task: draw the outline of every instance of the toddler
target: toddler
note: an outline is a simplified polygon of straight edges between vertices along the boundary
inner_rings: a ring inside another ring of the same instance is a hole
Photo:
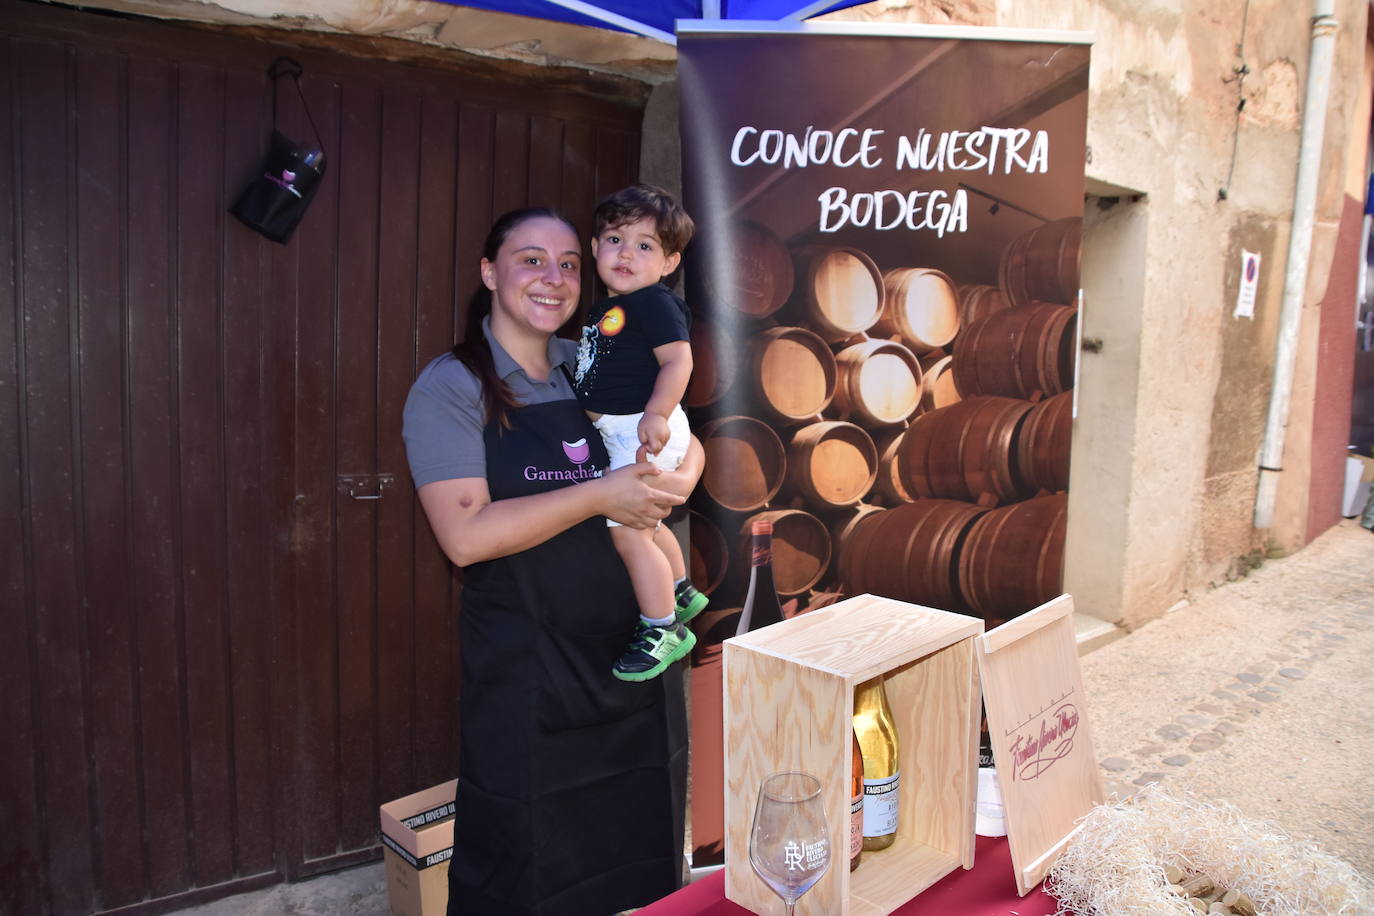
[[[690,316],[685,302],[660,282],[680,265],[682,252],[694,233],[694,223],[673,197],[660,188],[636,184],[607,197],[596,207],[591,248],[598,275],[608,294],[592,304],[579,346],[575,388],[580,401],[604,440],[612,469],[636,463],[639,447],[644,446],[654,464],[668,471],[676,468],[685,456],[691,434],[681,402],[693,367],[688,334]],[[663,525],[651,530],[626,528],[608,519],[612,540],[630,575],[641,616],[629,649],[613,664],[613,676],[626,681],[646,681],[659,675],[691,650],[696,637],[684,624],[704,609],[708,600],[687,580],[683,553],[674,535]]]

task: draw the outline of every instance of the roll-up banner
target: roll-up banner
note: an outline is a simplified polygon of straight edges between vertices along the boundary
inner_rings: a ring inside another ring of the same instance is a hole
[[[691,506],[692,577],[712,598],[696,627],[699,643],[693,659],[693,863],[720,862],[720,641],[734,634],[749,577],[749,530],[755,518],[772,520],[774,580],[786,614],[802,613],[862,592],[983,616],[992,626],[1061,593],[1078,316],[1079,258],[1083,215],[1089,44],[1083,33],[832,23],[678,23],[684,201],[699,230],[685,257],[695,369],[685,402],[708,455],[705,474]]]

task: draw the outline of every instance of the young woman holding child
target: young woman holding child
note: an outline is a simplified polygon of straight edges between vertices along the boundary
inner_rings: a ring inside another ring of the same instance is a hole
[[[604,446],[572,391],[577,345],[554,335],[577,311],[583,250],[572,226],[550,210],[530,209],[505,214],[492,226],[481,260],[482,286],[472,299],[464,341],[423,369],[406,402],[404,434],[417,493],[439,544],[454,564],[465,568],[460,625],[461,683],[460,754],[454,855],[450,864],[450,916],[604,916],[652,901],[678,887],[682,864],[686,759],[686,727],[680,668],[643,685],[617,680],[610,669],[636,631],[637,605],[631,582],[611,543],[606,517],[630,528],[651,529],[690,493],[703,467],[702,448],[694,440],[677,471],[662,471],[643,461],[609,472]]]

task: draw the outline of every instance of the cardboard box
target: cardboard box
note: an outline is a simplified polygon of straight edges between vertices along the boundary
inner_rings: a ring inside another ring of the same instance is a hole
[[[832,866],[798,903],[796,913],[811,916],[885,916],[958,867],[973,867],[975,786],[980,718],[980,692],[974,641],[983,631],[982,620],[864,594],[724,642],[726,896],[756,913],[779,911],[780,900],[752,871],[747,850],[758,786],[769,773],[799,769],[821,779],[832,852]],[[867,853],[857,871],[848,871],[849,781],[854,687],[881,674],[887,674],[886,691],[898,729],[901,780],[898,840],[888,849]]]
[[[456,779],[379,806],[381,829],[392,916],[444,916],[448,901],[448,864],[453,852]]]

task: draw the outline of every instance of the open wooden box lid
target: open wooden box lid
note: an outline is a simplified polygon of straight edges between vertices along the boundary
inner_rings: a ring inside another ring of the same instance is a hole
[[[976,641],[988,726],[1004,803],[1009,845],[1019,893],[1024,896],[1042,880],[1077,828],[1075,822],[1104,800],[1104,790],[1088,723],[1074,628],[1072,598],[1065,594],[979,637]]]

